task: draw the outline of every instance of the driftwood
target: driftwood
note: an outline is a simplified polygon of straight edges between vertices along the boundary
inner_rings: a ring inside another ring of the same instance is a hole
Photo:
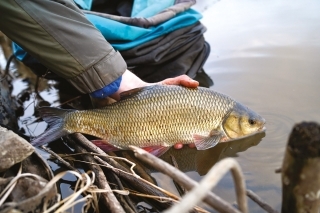
[[[130,198],[129,196],[125,195],[119,195],[115,194],[126,213],[136,213],[138,212],[134,204]],[[109,174],[116,183],[119,190],[123,190],[124,191],[125,189],[119,177],[114,173],[111,173]]]
[[[174,185],[175,185],[178,192],[179,192],[180,196],[184,195],[187,191],[186,189],[177,182],[174,179],[173,181]],[[172,162],[172,165],[177,169],[179,169],[179,166],[174,156],[172,155],[170,155],[170,158]]]
[[[235,183],[237,198],[238,205],[241,212],[248,213],[247,202],[245,192],[245,185],[241,170],[239,165],[233,158],[227,158],[222,160],[212,167],[207,175],[200,181],[199,185],[195,187],[187,194],[183,198],[180,203],[179,203],[165,212],[167,213],[184,212],[188,212],[191,208],[202,200],[211,189],[211,188],[215,186],[228,171],[231,170]]]
[[[88,150],[86,151],[92,151],[91,155],[97,154],[99,157],[95,156],[95,159],[102,165],[106,168],[110,170],[121,179],[127,183],[133,188],[138,191],[139,191],[142,196],[147,195],[151,195],[149,196],[155,198],[164,199],[168,198],[165,202],[161,202],[161,208],[164,209],[169,207],[173,205],[173,201],[180,199],[172,194],[162,189],[135,175],[128,169],[120,164],[99,148],[97,147],[81,134],[77,133],[66,137],[69,140],[75,139],[79,145],[80,144]],[[140,196],[137,193],[136,196]]]
[[[41,146],[41,148],[50,154],[63,164],[65,167],[69,169],[77,172],[80,173],[79,170],[78,170],[75,168],[69,163],[62,158],[56,153],[44,146]]]
[[[90,155],[84,155],[83,157],[85,161],[90,162],[89,166],[91,170],[95,173],[97,178],[95,183],[98,187],[99,189],[103,189],[108,191],[104,193],[103,192],[101,197],[104,204],[109,207],[109,208],[112,213],[125,213],[125,212],[115,196],[112,191],[101,168],[97,165],[96,166],[94,158]],[[88,151],[87,150],[77,145],[69,136],[69,142],[71,142],[74,146],[77,152],[81,153],[85,153]]]
[[[155,197],[162,198],[168,198],[165,204],[169,205],[167,207],[171,206],[173,202],[174,201],[180,199],[173,194],[167,192],[155,185],[137,176],[114,167],[100,159],[99,157],[95,156],[95,158],[98,162],[106,167],[130,184],[133,188],[139,189],[140,192],[146,194],[151,195]]]
[[[172,178],[180,184],[184,186],[189,190],[190,190],[199,186],[199,184],[193,180],[188,177],[183,173],[169,164],[165,162],[160,160],[156,157],[141,149],[133,146],[129,146],[135,152],[135,156],[139,159],[151,165],[158,170],[166,174]],[[220,212],[239,212],[237,209],[233,208],[230,204],[223,200],[222,199],[211,192],[208,192],[206,197],[204,198],[204,202],[211,206]],[[245,202],[241,201],[239,205],[247,205],[246,202],[246,198],[242,196],[242,198]],[[246,207],[243,208],[246,209]]]
[[[307,123],[306,122],[295,125],[289,138],[282,167],[282,213],[318,213],[320,210],[320,126],[316,123]]]
[[[249,198],[253,201],[255,202],[263,209],[267,212],[270,213],[277,213],[279,212],[275,210],[269,205],[265,202],[256,194],[252,191],[250,190],[246,190],[246,193]]]
[[[130,172],[130,170],[123,166],[113,159],[107,154],[102,150],[98,147],[92,143],[85,137],[80,133],[76,133],[72,135],[69,137],[75,138],[73,139],[77,140],[77,143],[84,147],[86,150],[99,154],[100,158],[101,158],[108,163],[113,166],[127,172]]]

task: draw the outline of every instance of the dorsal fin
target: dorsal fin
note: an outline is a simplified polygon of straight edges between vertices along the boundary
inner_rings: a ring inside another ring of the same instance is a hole
[[[123,100],[131,97],[139,93],[140,92],[150,88],[154,86],[153,85],[151,86],[141,87],[132,89],[127,91],[125,91],[121,93],[120,94],[120,100]]]

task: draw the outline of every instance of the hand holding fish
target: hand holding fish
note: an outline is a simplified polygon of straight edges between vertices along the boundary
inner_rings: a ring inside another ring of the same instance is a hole
[[[157,83],[148,83],[143,81],[138,77],[134,74],[128,70],[126,70],[122,76],[122,80],[118,91],[112,95],[110,97],[116,100],[120,100],[120,94],[123,92],[133,89],[152,85],[156,84],[169,85],[179,85],[187,87],[196,88],[199,84],[200,83],[190,78],[189,76],[185,75],[178,76],[173,78],[169,78],[164,80]]]

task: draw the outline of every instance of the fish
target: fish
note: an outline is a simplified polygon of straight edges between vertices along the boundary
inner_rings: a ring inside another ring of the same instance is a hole
[[[242,104],[236,101],[228,96],[205,87],[190,88],[174,85],[152,85],[131,90],[121,93],[121,100],[105,107],[96,109],[86,110],[63,109],[51,107],[43,107],[38,109],[40,114],[44,121],[48,123],[49,128],[31,141],[32,145],[39,146],[53,141],[61,137],[69,134],[78,132],[94,136],[99,139],[92,141],[98,146],[106,151],[111,151],[125,149],[129,149],[130,145],[138,146],[155,155],[159,156],[166,152],[170,147],[177,143],[188,144],[194,143],[197,150],[204,150],[215,146],[220,142],[225,142],[234,140],[249,136],[265,130],[265,119],[258,114]]]

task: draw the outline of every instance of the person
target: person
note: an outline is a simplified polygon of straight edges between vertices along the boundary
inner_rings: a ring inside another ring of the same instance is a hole
[[[109,96],[116,100],[120,99],[120,93],[135,88],[151,85],[138,77],[128,70],[125,62],[119,52],[115,50],[105,39],[100,32],[93,24],[89,22],[83,13],[72,0],[7,0],[5,1],[0,1],[0,30],[7,36],[45,66],[59,76],[65,79],[78,90],[82,93],[89,94],[93,98],[102,100]],[[199,83],[185,75],[181,75],[174,78],[169,78],[157,83],[159,84],[174,85],[180,85],[188,87],[197,87]],[[176,149],[182,148],[183,144],[175,144]]]

